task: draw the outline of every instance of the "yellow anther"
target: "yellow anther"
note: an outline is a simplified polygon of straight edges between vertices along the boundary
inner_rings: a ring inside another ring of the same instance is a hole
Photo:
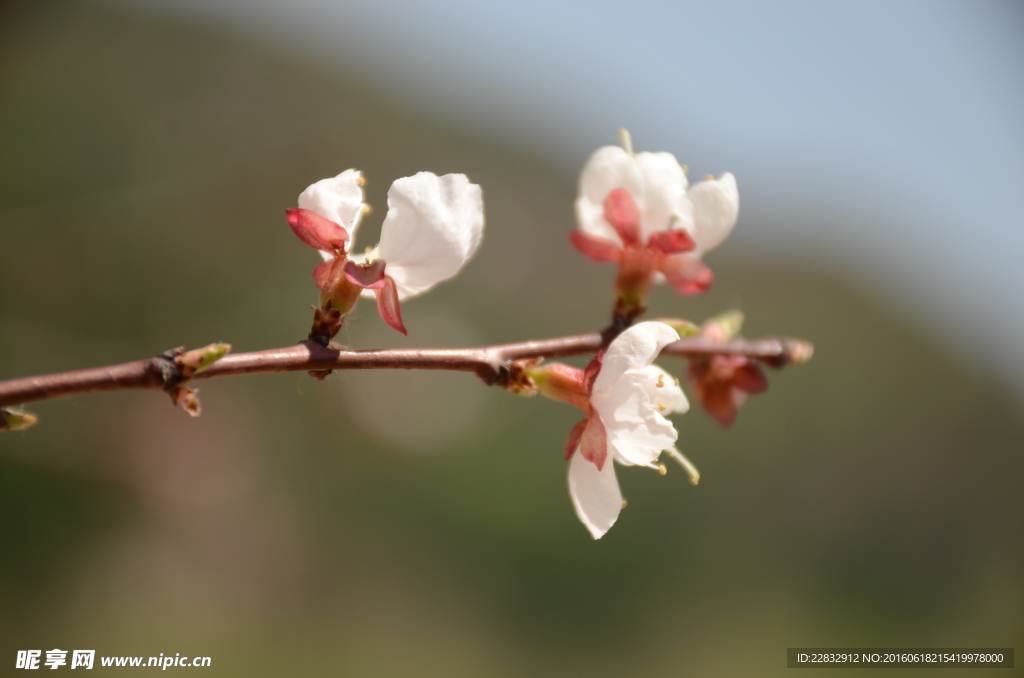
[[[362,208],[362,212],[364,215],[368,215],[372,213],[372,206],[369,204],[363,204]]]
[[[713,175],[709,174],[708,174],[704,177],[704,181],[715,181],[715,177]]]
[[[359,176],[356,180],[357,185],[361,187],[366,185],[366,180],[363,176]]]
[[[656,384],[656,386],[660,388],[665,386],[664,385],[664,374],[659,374]]]
[[[659,410],[659,411],[663,411],[667,410],[667,406],[661,403],[658,403],[657,406]]]
[[[675,378],[674,381],[674,385],[678,387],[680,386],[680,380],[679,378]]]
[[[667,466],[663,463],[659,462],[658,466],[658,470],[659,474],[663,476],[667,474]]]
[[[628,503],[624,498],[621,505],[622,510],[623,509],[625,509],[627,507]]]

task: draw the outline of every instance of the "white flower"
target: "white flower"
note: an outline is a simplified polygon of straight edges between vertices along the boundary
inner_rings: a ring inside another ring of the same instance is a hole
[[[635,153],[617,146],[605,146],[592,153],[581,174],[575,207],[579,231],[572,234],[573,244],[583,253],[599,261],[619,260],[625,266],[637,267],[638,258],[624,255],[627,250],[646,249],[651,255],[642,259],[647,269],[630,273],[636,279],[670,283],[678,290],[688,294],[706,289],[712,278],[710,270],[699,261],[702,256],[722,243],[734,228],[738,216],[739,200],[735,177],[727,171],[717,179],[710,177],[690,188],[684,169],[670,152]]]
[[[437,284],[453,277],[475,253],[481,242],[484,223],[482,191],[463,174],[450,174],[439,177],[427,171],[396,180],[388,191],[388,212],[383,222],[379,244],[365,254],[347,255],[345,274],[351,282],[364,288],[363,296],[376,296],[381,314],[388,323],[403,332],[398,302],[424,293]],[[309,210],[342,226],[352,242],[362,217],[369,210],[363,201],[363,179],[359,171],[350,169],[332,178],[322,180],[308,187],[299,197],[299,209]],[[335,251],[321,250],[324,261],[336,257]]]
[[[578,516],[595,539],[603,536],[614,523],[622,507],[622,498],[615,475],[613,461],[623,465],[634,465],[658,468],[655,463],[662,451],[673,449],[678,434],[666,415],[685,412],[690,407],[676,380],[652,362],[666,345],[679,339],[677,332],[663,323],[644,322],[627,329],[612,342],[601,360],[599,371],[592,383],[589,396],[590,416],[578,425],[570,438],[571,454],[568,476],[570,494]]]
[[[621,246],[623,242],[616,230],[605,218],[604,203],[610,192],[617,188],[627,189],[640,209],[640,242],[645,244],[653,233],[671,228],[681,228],[693,234],[693,206],[687,194],[688,181],[682,168],[672,154],[666,152],[630,154],[618,146],[605,146],[594,152],[584,167],[579,180],[579,191],[575,206],[579,228],[585,233],[617,242]]]
[[[698,245],[696,252],[701,254],[715,248],[726,239],[735,225],[738,216],[739,200],[735,177],[727,171],[717,179],[710,177],[690,188],[682,166],[670,152],[632,154],[617,146],[605,146],[594,152],[584,167],[579,180],[579,193],[575,204],[578,226],[585,233],[623,245],[622,238],[605,217],[604,203],[610,192],[619,187],[629,191],[640,210],[640,243],[646,243],[654,232],[679,228],[686,230]]]

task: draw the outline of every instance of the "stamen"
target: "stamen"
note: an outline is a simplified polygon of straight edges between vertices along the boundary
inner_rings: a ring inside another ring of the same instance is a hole
[[[628,504],[627,500],[624,499],[622,500],[621,509],[625,509],[626,508]]]
[[[715,181],[715,177],[711,174],[708,174],[704,176],[704,181]]]
[[[363,204],[362,208],[356,212],[353,218],[348,230],[350,234],[356,230],[360,224],[363,217],[364,216],[369,213],[370,207],[368,204]]]
[[[364,215],[368,215],[372,213],[373,209],[371,205],[369,204],[363,204],[362,209],[362,211]]]
[[[659,462],[657,467],[660,475],[665,476],[667,473],[667,468],[665,464],[661,462]]]
[[[678,387],[680,386],[680,382],[681,383],[679,378],[675,378],[674,381],[674,385]]]
[[[664,387],[664,374],[659,374],[656,384],[657,387],[660,388]]]
[[[687,473],[690,481],[692,485],[697,485],[700,478],[700,473],[693,463],[688,459],[676,448],[673,447],[665,451],[682,466]]]
[[[365,186],[366,182],[366,178],[362,176],[358,176],[356,180],[357,185],[361,187]]]
[[[620,144],[625,151],[630,155],[635,155],[632,142],[631,134],[624,128],[620,128],[618,131]]]
[[[663,403],[658,403],[657,406],[659,410],[660,411],[664,411],[667,409],[666,405],[662,404]]]

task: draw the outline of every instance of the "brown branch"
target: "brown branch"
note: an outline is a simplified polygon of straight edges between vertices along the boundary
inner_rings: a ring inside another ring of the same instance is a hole
[[[477,348],[441,349],[336,350],[308,340],[289,347],[228,355],[193,377],[192,380],[269,372],[365,369],[417,369],[473,372],[489,385],[505,383],[511,374],[510,366],[514,361],[535,358],[553,358],[597,353],[602,347],[602,335],[594,333],[582,335]],[[0,382],[0,407],[91,392],[126,389],[165,389],[173,385],[174,375],[168,368],[168,358],[158,357],[114,365],[10,380]],[[721,345],[699,335],[685,338],[667,346],[661,354],[685,358],[719,354],[746,355],[776,367],[792,362],[801,362],[809,356],[809,345],[797,340],[775,339],[749,340],[737,339]]]

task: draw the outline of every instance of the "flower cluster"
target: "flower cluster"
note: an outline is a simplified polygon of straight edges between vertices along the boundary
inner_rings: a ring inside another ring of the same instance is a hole
[[[581,174],[575,207],[578,229],[569,234],[574,247],[593,260],[618,263],[613,323],[603,334],[605,348],[583,369],[536,359],[502,365],[512,377],[503,383],[511,391],[528,395],[538,393],[576,407],[585,415],[571,430],[565,449],[569,490],[577,515],[596,540],[614,525],[624,504],[613,466],[642,466],[666,473],[659,457],[665,452],[684,467],[694,485],[700,477],[694,465],[675,448],[678,434],[668,415],[685,413],[690,407],[679,380],[652,363],[668,345],[680,340],[680,331],[695,335],[712,349],[691,356],[687,375],[699,403],[720,423],[729,427],[746,397],[768,387],[763,372],[754,358],[727,350],[743,319],[739,313],[724,314],[699,326],[684,320],[632,322],[646,310],[646,300],[654,284],[665,281],[681,294],[695,294],[708,289],[714,276],[701,257],[724,241],[736,224],[739,202],[736,180],[729,172],[689,186],[685,170],[671,153],[634,153],[628,133],[622,132],[623,145],[602,147],[591,156]],[[326,346],[361,296],[374,296],[383,321],[405,334],[400,303],[456,275],[479,247],[484,222],[481,189],[459,173],[441,177],[425,172],[393,182],[379,244],[362,254],[351,254],[350,246],[362,217],[370,211],[363,198],[363,178],[356,169],[311,185],[298,198],[299,209],[287,210],[287,220],[301,241],[321,252],[324,261],[313,270],[321,301],[310,337]]]

